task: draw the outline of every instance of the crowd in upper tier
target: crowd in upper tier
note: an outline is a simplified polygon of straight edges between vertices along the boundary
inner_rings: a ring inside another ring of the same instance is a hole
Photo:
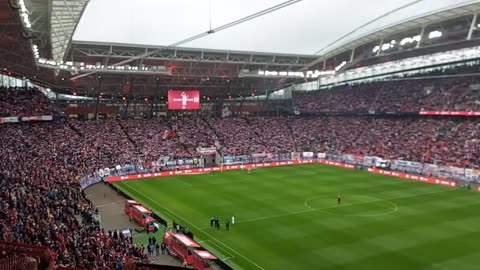
[[[294,92],[294,104],[302,112],[345,112],[374,110],[374,111],[397,112],[442,111],[480,111],[480,77],[472,75],[462,75],[464,76],[437,78],[425,77],[397,78],[392,80],[339,86],[325,90],[306,92]],[[32,116],[57,114],[60,112],[55,107],[42,93],[35,89],[11,88],[0,87],[0,117],[17,116]],[[457,67],[450,72],[446,71],[440,72],[432,72],[426,75],[434,75],[438,76],[462,71],[468,74],[478,72],[479,66],[465,67],[466,68]],[[210,134],[197,135],[202,136],[210,136]],[[147,156],[151,153],[143,153]],[[190,123],[194,125],[198,123]]]
[[[308,93],[295,93],[294,102],[301,112],[337,112],[366,111],[371,110],[389,112],[408,112],[431,111],[480,111],[480,80],[476,77],[453,77],[455,78],[397,80],[359,84],[351,86],[342,86],[336,87],[326,90],[315,91]]]
[[[24,88],[10,88],[0,87],[0,117],[9,117],[14,116],[18,117],[23,116],[31,116],[52,115],[58,113],[57,109],[48,100],[48,98],[36,89]]]

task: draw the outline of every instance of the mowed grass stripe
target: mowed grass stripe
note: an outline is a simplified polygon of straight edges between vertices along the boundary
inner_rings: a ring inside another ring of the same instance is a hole
[[[475,237],[480,231],[475,213],[479,206],[480,198],[476,193],[363,172],[319,165],[297,166],[257,169],[248,174],[244,171],[235,171],[202,175],[182,176],[128,182],[128,186],[118,182],[119,187],[131,193],[136,198],[154,211],[166,212],[155,203],[162,205],[188,220],[187,226],[202,240],[216,239],[211,241],[221,253],[235,253],[218,242],[224,243],[245,257],[236,256],[228,261],[245,269],[258,269],[252,262],[265,269],[453,269],[449,267],[463,266],[457,269],[474,269],[473,254],[480,252],[479,245],[472,245],[470,240],[466,244],[469,253],[450,252],[447,243],[457,244],[453,239],[460,239],[468,235]],[[230,231],[208,229],[211,216],[218,216],[222,221],[234,214],[237,221],[262,218],[261,220],[235,224]],[[318,208],[335,206],[338,193],[347,201],[353,201],[353,205],[327,211],[311,211],[303,204],[308,197],[320,197],[311,204]],[[359,215],[387,211],[389,206],[381,200],[389,200],[398,206],[398,211],[392,214],[366,217],[344,215]],[[297,215],[287,215],[297,211],[306,211]],[[421,248],[428,248],[428,252],[420,252]],[[281,214],[277,219],[267,217]],[[355,202],[368,202],[355,206]],[[368,203],[370,199],[378,202]]]

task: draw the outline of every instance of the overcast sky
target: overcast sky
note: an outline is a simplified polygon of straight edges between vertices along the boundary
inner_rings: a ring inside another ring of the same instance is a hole
[[[74,36],[74,40],[155,45],[166,46],[209,30],[210,20],[214,28],[283,2],[286,0],[91,0],[81,19]],[[328,44],[359,26],[385,13],[412,2],[415,0],[303,0],[303,1],[267,15],[188,43],[184,47],[247,51],[305,54],[313,54]],[[480,2],[476,0],[424,0],[419,3],[398,12],[367,27],[361,31],[356,32],[355,37],[413,17],[465,3]]]

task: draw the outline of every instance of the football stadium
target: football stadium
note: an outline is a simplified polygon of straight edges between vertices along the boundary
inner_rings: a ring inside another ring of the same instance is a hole
[[[480,266],[480,1],[474,0],[13,0],[0,1],[0,270],[136,270],[173,269],[222,270],[378,270],[477,270]]]

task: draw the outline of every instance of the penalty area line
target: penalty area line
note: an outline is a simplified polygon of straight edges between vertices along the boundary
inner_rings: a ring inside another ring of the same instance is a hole
[[[171,213],[174,217],[175,216],[191,225],[191,226],[204,234],[209,237],[216,242],[227,248],[247,261],[258,268],[259,269],[264,270],[266,269],[262,267],[247,257],[243,255],[229,246],[222,242],[217,239],[211,235],[195,225],[193,223],[177,214],[176,214],[172,211],[166,207],[160,204],[148,197],[138,193],[140,195],[144,198],[156,205]],[[126,181],[125,184],[130,190],[134,190]]]

